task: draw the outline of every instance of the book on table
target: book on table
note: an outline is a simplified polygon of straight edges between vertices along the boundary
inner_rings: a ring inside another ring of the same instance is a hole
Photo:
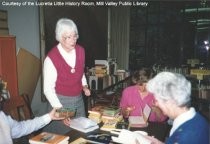
[[[98,124],[94,121],[88,118],[84,117],[80,117],[78,118],[72,119],[70,123],[70,127],[76,130],[86,133],[93,131],[99,128]]]
[[[58,134],[46,132],[43,132],[29,139],[29,143],[32,144],[67,144],[70,142],[68,141],[70,137],[68,136]]]
[[[143,116],[129,116],[128,120],[129,122],[129,126],[132,127],[146,127],[148,124],[148,119],[151,112],[151,108],[146,104],[143,110],[142,115]]]
[[[100,129],[100,130],[105,131],[109,131],[117,129],[116,128],[116,124],[119,122],[115,120],[106,120],[108,121],[104,122]]]
[[[89,113],[88,118],[96,122],[96,123],[100,123],[101,121],[101,114],[102,116],[101,112],[97,111],[89,110],[88,113]]]
[[[106,106],[98,105],[100,106],[96,106],[92,108],[92,109],[87,112],[89,113],[88,118],[89,118],[96,122],[96,123],[105,122],[108,120],[118,119],[120,120],[123,118],[120,115],[120,109],[117,107],[110,106]]]
[[[81,137],[78,138],[72,142],[68,143],[71,144],[86,144],[87,142],[87,140],[85,138]]]
[[[110,143],[112,139],[110,134],[100,133],[94,133],[90,135],[88,135],[86,139],[87,143],[96,144],[110,144]]]
[[[119,112],[120,114],[120,108],[118,107],[112,107],[114,106],[110,107],[112,106],[104,108],[103,112],[103,116],[114,116],[118,114]]]
[[[80,137],[69,144],[109,144],[111,141],[111,135],[105,134],[99,134],[95,133],[95,134],[88,135],[87,138]]]

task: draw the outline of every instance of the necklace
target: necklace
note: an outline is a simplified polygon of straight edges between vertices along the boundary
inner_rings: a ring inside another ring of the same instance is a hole
[[[75,73],[75,68],[71,68],[70,72],[71,70],[71,73]]]

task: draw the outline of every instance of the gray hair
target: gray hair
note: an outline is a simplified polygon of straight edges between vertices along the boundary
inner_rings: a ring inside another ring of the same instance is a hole
[[[77,34],[77,38],[79,37],[78,32],[78,30],[76,24],[70,19],[66,18],[62,18],[58,20],[56,26],[55,32],[56,36],[56,40],[60,42],[60,41],[62,37],[62,35],[65,31],[70,30],[68,31],[73,31]]]
[[[165,101],[172,100],[180,107],[185,106],[189,107],[191,98],[191,84],[183,75],[175,73],[167,72],[162,72],[158,74],[152,79],[147,83],[147,90],[152,93],[154,94],[155,98],[161,100]]]

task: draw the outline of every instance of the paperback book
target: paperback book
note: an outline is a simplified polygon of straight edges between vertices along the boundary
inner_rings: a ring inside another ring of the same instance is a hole
[[[84,117],[80,117],[78,118],[72,119],[70,125],[70,127],[76,130],[86,133],[93,131],[99,128],[98,124],[92,120],[88,118]]]
[[[129,122],[129,126],[132,127],[146,127],[148,124],[148,120],[151,110],[151,109],[147,104],[143,110],[143,115],[141,116],[129,116],[128,120]]]

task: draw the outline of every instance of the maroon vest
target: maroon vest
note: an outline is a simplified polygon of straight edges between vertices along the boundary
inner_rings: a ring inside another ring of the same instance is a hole
[[[73,74],[71,71],[72,67],[69,66],[61,55],[57,47],[55,47],[48,53],[48,57],[50,58],[54,65],[57,71],[57,78],[55,88],[57,94],[60,94],[66,96],[76,96],[80,95],[82,88],[82,77],[84,72],[85,60],[85,54],[84,50],[81,46],[77,45],[76,46],[75,48],[76,52],[76,58],[75,71]]]

